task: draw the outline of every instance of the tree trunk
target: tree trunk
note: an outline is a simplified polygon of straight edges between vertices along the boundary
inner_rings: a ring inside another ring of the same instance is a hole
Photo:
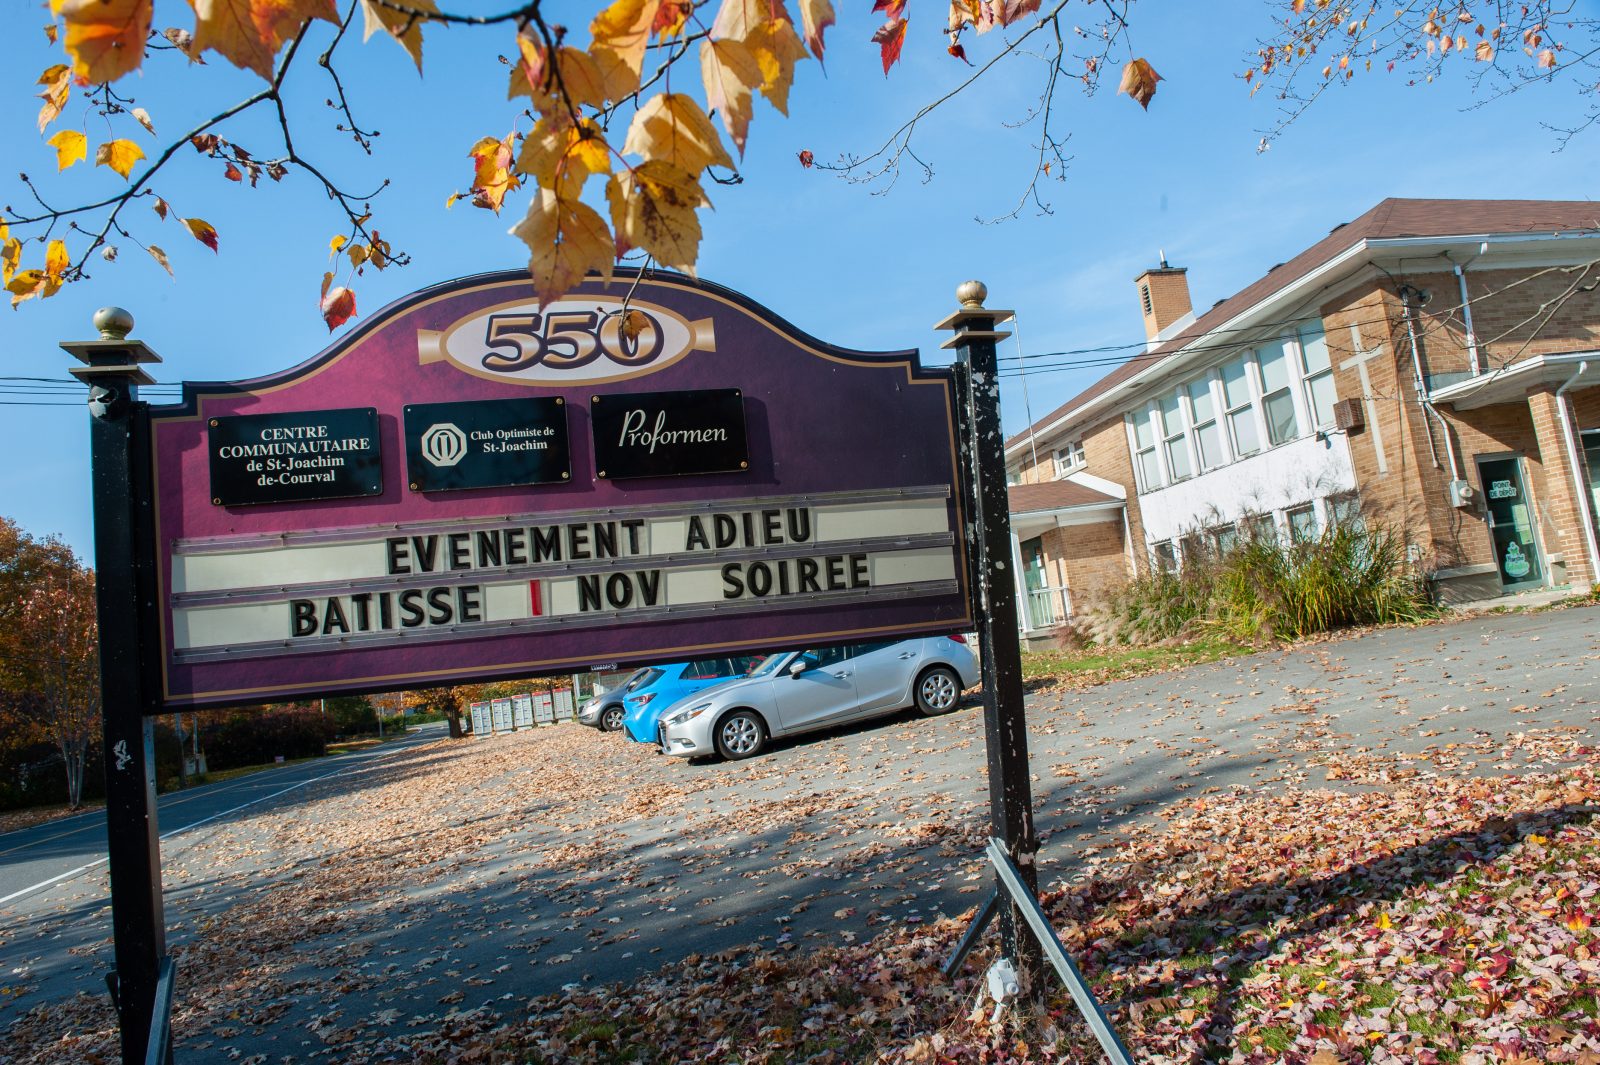
[[[81,806],[81,795],[87,744],[65,743],[61,748],[65,764],[70,808],[76,810]]]
[[[452,709],[446,711],[450,738],[464,738],[464,733],[461,721],[461,714],[459,709]]]

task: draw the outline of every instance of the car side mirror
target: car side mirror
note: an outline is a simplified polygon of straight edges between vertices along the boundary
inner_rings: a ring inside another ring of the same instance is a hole
[[[791,677],[797,678],[808,669],[808,661],[804,659],[798,659],[788,665],[787,672]]]

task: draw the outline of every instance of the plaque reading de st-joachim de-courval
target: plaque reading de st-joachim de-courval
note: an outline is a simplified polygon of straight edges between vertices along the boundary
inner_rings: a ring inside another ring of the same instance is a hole
[[[207,420],[211,498],[215,506],[263,504],[380,495],[383,485],[377,409],[368,407],[215,417]]]

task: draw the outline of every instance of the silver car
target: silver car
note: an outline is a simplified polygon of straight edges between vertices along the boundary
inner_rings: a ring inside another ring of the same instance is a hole
[[[859,720],[915,705],[923,714],[938,715],[957,708],[962,691],[978,683],[978,664],[964,637],[952,636],[866,643],[770,655],[747,676],[688,696],[664,712],[658,731],[662,752],[683,758],[716,754],[729,759],[745,759],[761,751],[770,739]]]

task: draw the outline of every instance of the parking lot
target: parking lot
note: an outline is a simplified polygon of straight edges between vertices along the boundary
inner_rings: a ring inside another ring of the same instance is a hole
[[[265,1061],[360,1060],[366,1041],[477,1008],[513,1014],[527,997],[574,983],[623,981],[668,962],[751,943],[778,950],[865,939],[884,927],[959,913],[981,898],[987,799],[981,710],[971,706],[944,718],[899,714],[840,731],[787,740],[748,762],[688,764],[617,736],[566,725],[492,738],[421,744],[185,834],[166,848],[167,923],[181,971],[174,1025],[181,1050]],[[1044,881],[1070,876],[1074,859],[1137,832],[1142,822],[1214,789],[1371,788],[1429,773],[1501,773],[1560,764],[1596,739],[1600,607],[1495,616],[1306,644],[1081,691],[1037,692],[1027,701]],[[8,1061],[62,1061],[45,1048],[53,1033],[110,1031],[101,974],[111,966],[104,874],[92,872],[7,906],[0,935],[9,1046],[34,1049]]]

